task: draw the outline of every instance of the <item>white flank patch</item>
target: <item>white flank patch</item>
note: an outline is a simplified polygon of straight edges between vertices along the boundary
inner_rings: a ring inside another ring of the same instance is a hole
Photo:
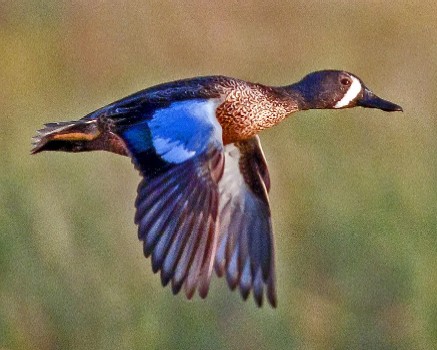
[[[181,163],[195,155],[196,152],[185,149],[183,145],[176,141],[171,141],[170,139],[158,138],[153,139],[153,144],[158,154],[160,154],[163,159],[168,162],[173,163]]]
[[[335,104],[334,108],[341,108],[347,106],[350,102],[354,100],[360,92],[362,88],[360,81],[356,78],[352,76],[351,75],[352,81],[352,83],[348,90],[341,100],[339,101]]]
[[[244,180],[241,173],[239,162],[241,155],[240,150],[233,144],[229,144],[224,147],[225,157],[225,164],[224,173],[221,182],[228,182],[226,190],[230,192],[235,192],[237,193],[240,188],[240,186],[244,184]],[[232,188],[234,184],[235,188]]]

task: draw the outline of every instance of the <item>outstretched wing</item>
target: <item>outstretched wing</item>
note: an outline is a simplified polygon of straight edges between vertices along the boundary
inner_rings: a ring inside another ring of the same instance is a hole
[[[216,100],[193,99],[175,102],[155,111],[148,117],[129,125],[119,127],[119,135],[125,142],[134,162],[144,178],[138,188],[135,221],[138,225],[139,239],[143,241],[145,257],[152,256],[152,267],[154,272],[161,271],[162,284],[166,285],[171,281],[174,294],[178,293],[184,285],[186,296],[190,299],[197,288],[201,297],[207,296],[218,239],[217,234],[217,223],[219,200],[218,183],[223,173],[224,159],[221,129],[215,117],[215,111],[220,101]]]
[[[215,260],[215,270],[220,277],[225,274],[230,288],[235,289],[238,285],[242,296],[246,300],[252,289],[256,303],[261,306],[263,302],[264,287],[269,302],[274,308],[277,303],[275,285],[274,250],[268,194],[270,182],[267,166],[258,137],[256,136],[248,140],[226,145],[224,149],[225,155],[225,169],[219,184],[219,189],[221,201],[219,209],[220,235],[219,243]]]

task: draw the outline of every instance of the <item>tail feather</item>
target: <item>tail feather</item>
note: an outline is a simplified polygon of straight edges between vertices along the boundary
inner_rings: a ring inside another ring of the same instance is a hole
[[[32,148],[31,153],[34,154],[47,150],[80,151],[80,145],[85,141],[89,141],[93,140],[99,136],[100,132],[97,125],[96,120],[78,120],[80,121],[75,121],[51,123],[47,123],[44,128],[38,130],[36,135],[32,138]]]

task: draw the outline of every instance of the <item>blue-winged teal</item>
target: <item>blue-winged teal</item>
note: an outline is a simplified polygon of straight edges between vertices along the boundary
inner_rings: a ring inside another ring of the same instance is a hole
[[[269,172],[257,134],[262,130],[274,126],[292,113],[301,110],[347,108],[358,106],[380,109],[386,111],[402,111],[401,107],[374,95],[357,76],[344,71],[326,70],[309,74],[297,83],[282,87],[271,87],[222,76],[201,77],[167,83],[143,90],[91,113],[78,121],[46,124],[35,138],[32,153],[44,151],[61,151],[74,152],[104,150],[131,157],[143,177],[138,189],[135,220],[139,227],[138,234],[143,243],[145,257],[152,255],[153,272],[161,271],[161,279],[164,286],[171,281],[173,293],[177,294],[184,285],[186,296],[190,299],[197,288],[202,299],[207,295],[213,268],[220,277],[225,274],[230,288],[234,289],[238,286],[245,300],[252,289],[256,303],[260,306],[263,301],[264,288],[270,305],[276,306],[274,251],[268,194],[270,187]]]

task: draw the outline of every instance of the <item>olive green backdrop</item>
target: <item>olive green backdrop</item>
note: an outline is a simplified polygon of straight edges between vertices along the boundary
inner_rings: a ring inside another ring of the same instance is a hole
[[[230,2],[104,1],[0,1],[0,349],[292,349],[428,349],[437,347],[437,68],[437,5],[430,1],[339,1],[252,1]],[[405,113],[386,113],[376,110],[311,111],[295,114],[279,126],[262,133],[261,138],[270,167],[272,182],[271,200],[277,252],[278,309],[256,308],[252,300],[244,304],[237,293],[229,292],[224,281],[214,278],[208,299],[188,301],[161,287],[159,277],[151,272],[150,261],[144,259],[133,220],[136,188],[140,179],[129,159],[103,152],[83,154],[47,153],[29,156],[31,137],[44,122],[76,119],[101,106],[143,88],[166,81],[198,75],[222,74],[273,85],[290,84],[309,72],[326,68],[346,69],[360,76],[377,94],[403,106]]]

